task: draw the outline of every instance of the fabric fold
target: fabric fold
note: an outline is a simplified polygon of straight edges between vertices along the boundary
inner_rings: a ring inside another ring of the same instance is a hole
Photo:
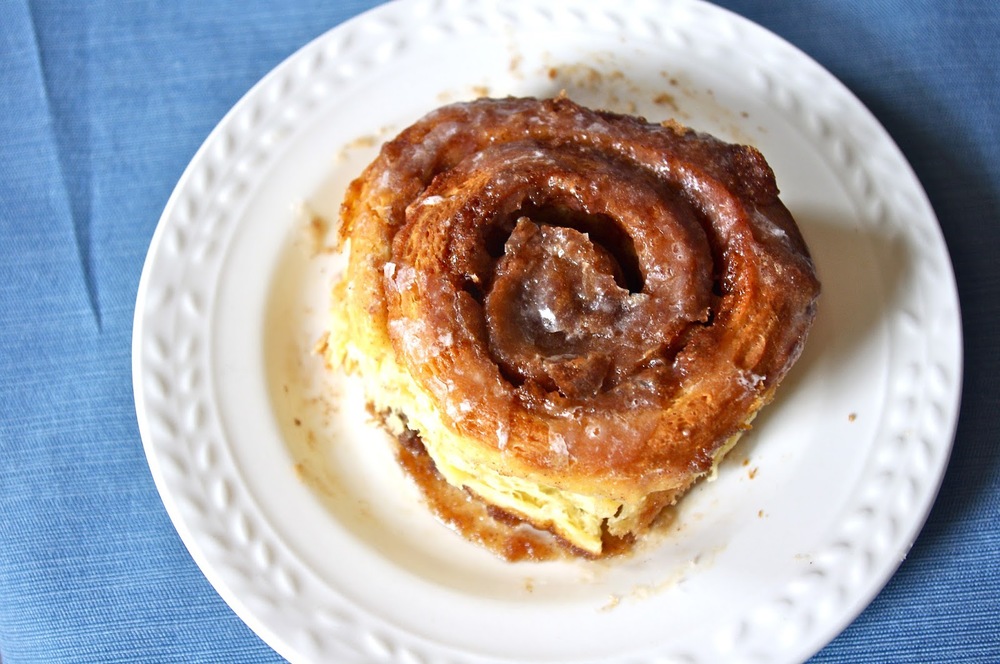
[[[62,7],[56,21],[46,21],[47,14],[40,14],[34,2],[27,7],[35,42],[35,60],[51,125],[51,133],[63,188],[70,212],[84,289],[97,326],[102,326],[92,245],[92,216],[91,119],[89,24],[90,16],[83,4],[69,4]]]

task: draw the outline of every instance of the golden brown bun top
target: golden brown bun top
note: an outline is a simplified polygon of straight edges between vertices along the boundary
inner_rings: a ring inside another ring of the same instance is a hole
[[[351,241],[349,304],[371,317],[370,344],[391,353],[439,407],[447,424],[469,440],[470,456],[501,470],[573,491],[625,499],[673,487],[711,467],[713,455],[770,396],[799,353],[814,316],[820,286],[799,229],[780,200],[772,171],[757,149],[727,143],[676,125],[656,125],[638,118],[585,109],[565,98],[546,100],[508,98],[456,104],[433,111],[386,144],[373,164],[352,184],[343,207],[343,236]]]

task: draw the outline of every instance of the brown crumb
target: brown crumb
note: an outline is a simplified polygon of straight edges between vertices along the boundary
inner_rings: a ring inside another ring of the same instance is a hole
[[[747,457],[743,459],[742,464],[744,466],[748,466],[750,462],[750,461],[749,457]]]
[[[683,136],[688,133],[689,129],[675,120],[671,119],[667,119],[660,123],[663,127],[671,130],[679,136]]]
[[[558,77],[559,73],[558,68],[554,67],[551,67],[548,71],[548,77],[553,80]]]
[[[670,85],[675,87],[679,85],[678,79],[670,74],[669,72],[661,70],[659,73],[661,78],[667,80]]]
[[[754,479],[758,471],[758,467],[755,467],[749,471],[748,474],[749,479]]]
[[[324,334],[318,338],[313,348],[313,354],[326,358],[329,347],[329,334]],[[329,362],[327,362],[327,366],[330,367]]]
[[[307,238],[310,254],[314,257],[323,254],[328,254],[337,250],[337,245],[328,243],[327,239],[330,233],[331,225],[329,221],[324,217],[309,209],[304,210],[308,217],[308,221],[306,225]]]
[[[369,148],[374,147],[380,143],[380,137],[370,134],[368,135],[363,135],[356,138],[347,144],[349,148]]]
[[[321,245],[324,238],[328,230],[328,224],[324,218],[317,214],[313,213],[309,221],[309,226],[317,245]]]
[[[857,417],[856,413],[853,412],[848,415],[848,422],[852,422],[856,421]]]
[[[297,417],[293,419],[294,425],[297,427],[301,427],[302,423],[301,419]]]
[[[764,510],[762,509],[758,511],[758,518],[763,518],[765,515]]]
[[[584,69],[583,77],[586,85],[592,88],[595,88],[601,84],[604,78],[603,74],[599,71],[593,68],[588,67]]]
[[[667,106],[671,108],[675,111],[679,110],[674,96],[666,93],[660,93],[653,98],[653,103],[658,105]]]

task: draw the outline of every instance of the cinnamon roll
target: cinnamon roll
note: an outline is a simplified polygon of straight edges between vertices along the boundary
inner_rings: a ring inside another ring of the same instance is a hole
[[[640,118],[587,109],[562,97],[485,99],[442,107],[425,116],[383,146],[379,155],[349,187],[342,206],[340,235],[350,252],[345,275],[335,288],[332,324],[326,347],[329,361],[361,376],[372,407],[402,435],[420,440],[443,479],[507,515],[549,531],[586,556],[601,556],[609,539],[629,540],[645,531],[660,511],[712,470],[766,403],[799,355],[815,315],[820,286],[800,231],[780,199],[773,172],[757,149],[728,143],[673,123],[653,124]]]

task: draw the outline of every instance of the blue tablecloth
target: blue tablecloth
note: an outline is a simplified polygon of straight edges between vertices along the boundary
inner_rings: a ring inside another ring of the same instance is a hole
[[[3,663],[71,661],[272,661],[280,659],[231,612],[194,564],[165,513],[147,467],[135,419],[131,385],[130,346],[133,309],[143,260],[160,213],[187,162],[215,124],[259,78],[313,37],[377,3],[372,0],[243,3],[226,0],[197,2],[5,0],[0,6],[0,655]],[[804,0],[781,3],[727,0],[719,3],[764,25],[803,49],[845,82],[873,111],[910,159],[938,214],[955,266],[962,304],[966,354],[964,397],[953,457],[929,521],[898,573],[854,623],[816,657],[816,661],[1000,661],[1000,265],[1000,4],[984,0],[955,3],[929,0]]]

